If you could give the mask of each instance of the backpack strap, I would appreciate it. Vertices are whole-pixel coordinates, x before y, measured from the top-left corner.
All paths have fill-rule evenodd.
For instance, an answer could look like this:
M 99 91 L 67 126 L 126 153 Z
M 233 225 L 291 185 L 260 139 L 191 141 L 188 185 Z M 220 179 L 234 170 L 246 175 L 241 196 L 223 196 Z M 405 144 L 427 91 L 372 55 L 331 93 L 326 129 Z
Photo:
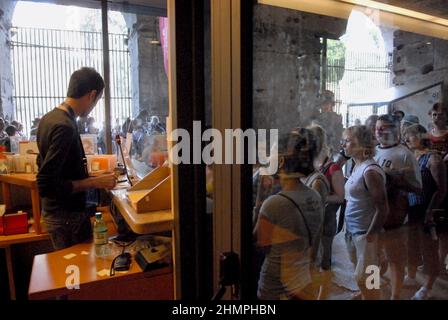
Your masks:
M 320 176 L 321 173 L 319 171 L 315 171 L 314 173 L 307 177 L 307 178 L 304 184 L 309 187 L 311 187 L 310 183 L 310 181 L 312 185 L 314 182 L 315 181 L 319 179 L 320 180 L 324 183 L 329 193 L 331 191 L 331 187 L 329 182 L 325 176 L 321 177 Z
M 316 171 L 314 172 L 310 175 L 306 177 L 306 179 L 304 183 L 306 186 L 309 186 L 310 180 L 312 180 L 312 179 L 316 174 L 317 172 Z
M 296 207 L 304 222 L 307 230 L 309 243 L 309 246 L 312 247 L 312 240 L 311 231 L 308 224 L 306 219 L 302 211 L 299 206 L 293 199 L 286 195 L 281 193 L 279 193 L 277 194 L 287 199 Z

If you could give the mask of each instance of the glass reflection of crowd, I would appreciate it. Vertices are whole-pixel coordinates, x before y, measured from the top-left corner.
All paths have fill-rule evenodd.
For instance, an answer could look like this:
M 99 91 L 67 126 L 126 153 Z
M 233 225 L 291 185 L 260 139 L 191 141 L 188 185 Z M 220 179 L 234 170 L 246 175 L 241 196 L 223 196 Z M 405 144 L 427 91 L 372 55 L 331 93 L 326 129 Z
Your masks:
M 4 118 L 0 117 L 0 145 L 5 147 L 5 148 L 7 152 L 11 152 L 11 137 L 16 137 L 20 139 L 25 139 L 23 131 L 23 125 L 17 121 L 15 120 L 9 121 L 7 117 Z
M 161 165 L 166 157 L 165 152 L 166 146 L 158 145 L 162 139 L 158 140 L 153 137 L 166 134 L 166 130 L 165 125 L 161 122 L 159 117 L 154 115 L 150 116 L 147 110 L 143 110 L 132 120 L 129 116 L 122 124 L 117 118 L 111 130 L 112 144 L 112 152 L 117 153 L 117 147 L 114 139 L 118 135 L 126 140 L 129 133 L 132 140 L 130 154 L 132 158 L 142 162 L 151 167 Z M 11 137 L 15 137 L 19 140 L 27 140 L 34 141 L 40 121 L 39 116 L 32 120 L 28 137 L 23 131 L 23 125 L 15 120 L 9 121 L 7 116 L 4 118 L 0 117 L 0 145 L 5 146 L 6 152 L 11 152 Z M 98 154 L 106 154 L 106 125 L 98 126 L 94 117 L 77 118 L 78 130 L 80 134 L 90 134 L 96 136 Z M 154 158 L 154 150 L 161 151 L 163 155 L 156 155 Z
M 118 122 L 117 123 L 114 134 L 119 134 L 121 137 L 126 138 L 131 134 L 132 144 L 131 156 L 135 158 L 136 160 L 147 163 L 149 165 L 153 166 L 158 160 L 153 157 L 159 151 L 159 147 L 166 148 L 157 145 L 160 141 L 154 139 L 155 136 L 166 134 L 166 128 L 164 124 L 160 122 L 159 116 L 149 116 L 149 113 L 145 109 L 139 113 L 135 119 L 127 118 L 120 129 Z
M 285 150 L 279 153 L 279 170 L 275 176 L 262 175 L 259 168 L 254 174 L 254 234 L 259 265 L 256 271 L 259 276 L 257 294 L 260 299 L 327 299 L 331 290 L 332 272 L 332 246 L 334 237 L 343 225 L 347 252 L 354 269 L 353 277 L 360 290 L 351 298 L 374 299 L 401 299 L 403 286 L 415 288 L 411 300 L 423 300 L 431 298 L 434 283 L 441 272 L 446 273 L 446 265 L 448 241 L 447 186 L 448 137 L 447 120 L 447 108 L 441 103 L 435 104 L 429 112 L 432 122 L 428 130 L 420 124 L 418 117 L 397 110 L 394 114 L 371 115 L 364 124 L 342 129 L 342 120 L 327 104 L 333 99 L 332 92 L 324 92 L 320 117 L 307 128 L 294 128 L 289 133 Z M 390 279 L 390 296 L 381 279 L 387 271 Z M 379 270 L 380 281 L 378 285 L 368 276 Z M 338 150 L 334 144 L 335 134 L 339 135 L 340 145 Z M 420 269 L 423 275 L 417 282 L 417 273 Z
M 161 123 L 159 117 L 155 116 L 149 116 L 148 110 L 143 110 L 132 120 L 129 116 L 121 125 L 119 119 L 116 119 L 112 129 L 113 152 L 116 152 L 115 137 L 119 136 L 125 139 L 128 138 L 128 134 L 131 134 L 132 144 L 131 156 L 134 156 L 136 159 L 141 161 L 145 150 L 148 138 L 153 135 L 166 134 L 165 124 Z M 104 122 L 100 130 L 92 116 L 87 118 L 78 118 L 78 129 L 81 134 L 92 134 L 97 135 L 97 138 L 99 153 L 104 153 L 105 149 L 105 124 Z

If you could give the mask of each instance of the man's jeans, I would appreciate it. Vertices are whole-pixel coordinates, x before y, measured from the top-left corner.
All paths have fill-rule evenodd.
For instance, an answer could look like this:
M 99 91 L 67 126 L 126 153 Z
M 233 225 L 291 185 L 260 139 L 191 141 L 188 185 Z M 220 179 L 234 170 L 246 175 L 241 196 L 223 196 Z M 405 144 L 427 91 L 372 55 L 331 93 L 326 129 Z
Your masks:
M 43 211 L 42 213 L 47 231 L 50 235 L 53 246 L 55 250 L 63 249 L 82 242 L 92 240 L 92 228 L 89 216 L 86 212 L 69 212 L 62 209 L 58 211 L 52 212 Z

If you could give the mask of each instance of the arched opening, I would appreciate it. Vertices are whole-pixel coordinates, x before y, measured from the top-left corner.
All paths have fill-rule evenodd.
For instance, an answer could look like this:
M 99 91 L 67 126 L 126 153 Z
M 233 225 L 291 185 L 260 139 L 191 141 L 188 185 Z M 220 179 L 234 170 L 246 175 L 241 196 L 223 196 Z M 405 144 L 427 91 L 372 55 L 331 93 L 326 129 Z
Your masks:
M 339 83 L 338 88 L 340 92 L 341 107 L 340 112 L 343 117 L 343 123 L 349 126 L 358 123 L 363 123 L 371 114 L 379 112 L 386 113 L 386 110 L 375 110 L 374 106 L 351 107 L 347 105 L 368 95 L 378 96 L 386 89 L 390 88 L 392 84 L 392 55 L 387 49 L 385 40 L 379 27 L 372 19 L 375 19 L 375 11 L 372 12 L 372 16 L 368 16 L 361 11 L 353 10 L 347 22 L 347 27 L 346 32 L 340 39 L 345 48 L 344 60 L 345 64 L 344 69 L 344 74 Z

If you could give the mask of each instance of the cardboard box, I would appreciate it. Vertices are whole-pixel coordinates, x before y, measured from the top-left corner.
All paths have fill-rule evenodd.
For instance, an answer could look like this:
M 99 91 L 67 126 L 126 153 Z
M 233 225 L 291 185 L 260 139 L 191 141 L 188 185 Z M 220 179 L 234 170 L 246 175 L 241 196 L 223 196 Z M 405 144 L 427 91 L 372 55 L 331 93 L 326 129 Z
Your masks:
M 130 203 L 137 213 L 144 213 L 152 211 L 164 210 L 171 209 L 171 172 L 169 167 L 158 167 L 152 171 L 136 184 L 127 191 L 127 196 Z

